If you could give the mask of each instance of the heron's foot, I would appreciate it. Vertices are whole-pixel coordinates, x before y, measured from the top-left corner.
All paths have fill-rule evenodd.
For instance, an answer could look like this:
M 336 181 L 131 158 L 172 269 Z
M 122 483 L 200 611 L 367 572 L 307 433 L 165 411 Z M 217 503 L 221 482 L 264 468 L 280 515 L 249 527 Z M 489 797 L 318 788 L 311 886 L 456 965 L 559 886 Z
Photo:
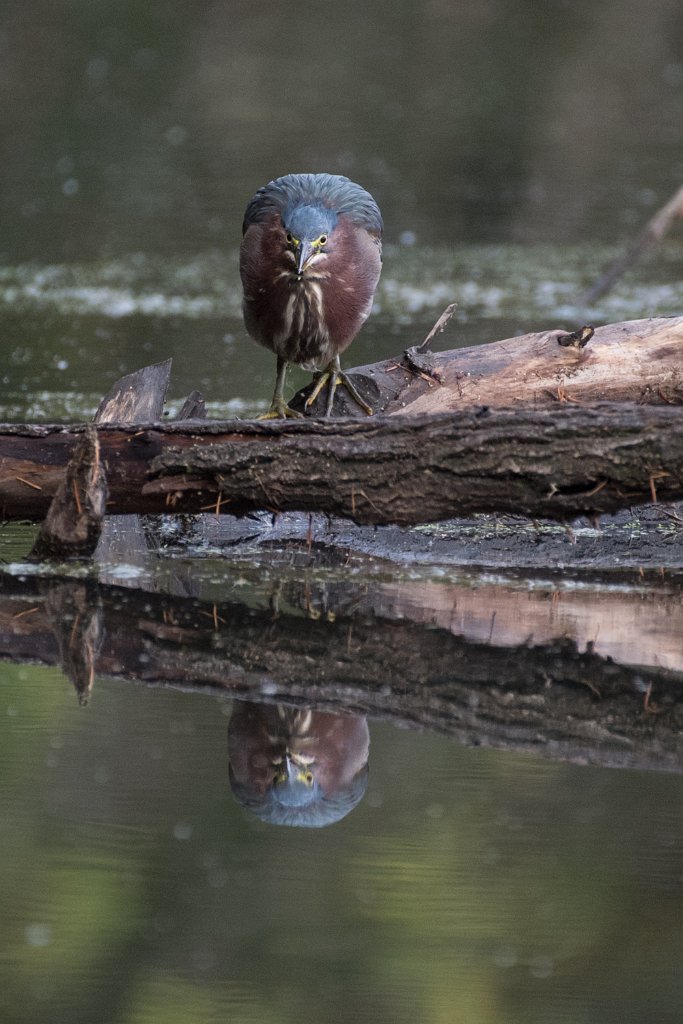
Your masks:
M 346 373 L 340 369 L 338 365 L 331 364 L 318 377 L 314 388 L 304 405 L 307 410 L 315 401 L 324 387 L 328 385 L 328 394 L 325 414 L 325 418 L 329 418 L 332 413 L 335 392 L 338 386 L 344 386 L 354 402 L 368 415 L 373 415 L 373 410 L 362 397 Z
M 291 419 L 303 418 L 301 413 L 289 407 L 283 398 L 274 398 L 267 412 L 262 414 L 256 418 L 260 420 L 281 419 Z

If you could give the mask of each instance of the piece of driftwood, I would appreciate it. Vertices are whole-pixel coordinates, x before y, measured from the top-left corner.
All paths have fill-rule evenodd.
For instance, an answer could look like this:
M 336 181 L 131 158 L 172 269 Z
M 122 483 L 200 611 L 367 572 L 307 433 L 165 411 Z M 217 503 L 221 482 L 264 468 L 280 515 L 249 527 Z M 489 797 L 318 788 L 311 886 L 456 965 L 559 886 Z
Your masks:
M 193 390 L 186 399 L 175 418 L 175 421 L 182 421 L 200 419 L 204 419 L 206 415 L 206 405 L 204 396 L 198 390 Z
M 671 198 L 655 213 L 635 240 L 600 276 L 582 298 L 584 305 L 591 305 L 612 289 L 621 276 L 637 262 L 645 252 L 660 242 L 669 230 L 676 219 L 683 218 L 683 185 Z
M 172 360 L 168 359 L 162 362 L 148 366 L 127 375 L 117 381 L 101 401 L 94 417 L 94 422 L 99 424 L 110 423 L 146 423 L 158 421 L 163 415 L 164 404 L 170 380 Z M 199 393 L 194 392 L 192 398 Z
M 426 372 L 414 368 L 423 353 L 411 349 L 405 365 L 381 363 L 369 368 L 387 415 L 357 421 L 308 419 L 294 422 L 205 421 L 101 427 L 98 432 L 109 489 L 108 513 L 211 510 L 240 514 L 255 509 L 324 511 L 350 517 L 360 523 L 416 523 L 479 511 L 506 511 L 561 519 L 583 513 L 602 513 L 637 503 L 681 498 L 680 411 L 676 406 L 683 400 L 683 317 L 615 325 L 595 331 L 551 332 L 433 356 Z M 0 507 L 6 518 L 44 517 L 83 427 L 0 426 Z M 594 405 L 594 398 L 624 398 L 623 404 Z M 355 380 L 367 382 L 368 375 L 357 370 Z M 376 382 L 390 380 L 391 391 Z
M 44 664 L 65 664 L 64 635 L 80 638 L 85 648 L 79 657 L 71 640 L 65 668 L 81 693 L 85 673 L 226 696 L 297 704 L 385 719 L 399 725 L 438 731 L 466 744 L 540 753 L 559 760 L 681 772 L 683 765 L 683 690 L 680 675 L 658 667 L 627 666 L 563 639 L 499 646 L 468 640 L 441 626 L 370 615 L 366 612 L 310 617 L 226 602 L 218 605 L 97 585 L 92 581 L 71 582 L 0 577 L 0 658 Z M 97 628 L 80 629 L 81 608 L 97 607 Z

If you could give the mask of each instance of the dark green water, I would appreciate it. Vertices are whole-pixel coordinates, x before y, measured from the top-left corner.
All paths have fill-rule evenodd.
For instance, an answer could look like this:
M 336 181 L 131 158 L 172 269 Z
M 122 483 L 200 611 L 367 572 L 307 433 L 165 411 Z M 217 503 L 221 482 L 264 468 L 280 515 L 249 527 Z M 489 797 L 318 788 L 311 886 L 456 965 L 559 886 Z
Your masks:
M 683 303 L 681 231 L 636 268 L 596 308 L 584 310 L 578 296 L 683 180 L 683 10 L 678 0 L 547 1 L 320 3 L 133 3 L 9 0 L 0 12 L 0 420 L 86 418 L 118 376 L 172 355 L 171 409 L 194 387 L 205 392 L 211 415 L 251 415 L 263 408 L 272 391 L 273 358 L 244 338 L 236 253 L 244 203 L 260 184 L 290 170 L 329 170 L 348 174 L 374 192 L 385 216 L 387 246 L 375 312 L 346 357 L 347 366 L 387 357 L 422 339 L 448 301 L 459 302 L 443 346 L 467 345 L 548 327 L 680 313 Z M 79 708 L 70 685 L 55 667 L 0 664 L 0 1017 L 9 1024 L 289 1023 L 301 1020 L 497 1024 L 678 1024 L 683 1013 L 683 783 L 679 775 L 563 764 L 499 750 L 469 749 L 434 733 L 399 730 L 372 720 L 368 795 L 344 821 L 321 831 L 275 828 L 251 819 L 230 796 L 227 774 L 228 701 L 99 676 L 89 706 Z M 179 554 L 158 570 L 160 589 L 211 585 L 212 600 L 232 599 L 243 584 L 213 561 Z M 26 530 L 4 533 L 3 557 L 17 563 L 31 544 Z M 344 600 L 363 602 L 365 587 L 348 578 Z M 680 590 L 662 603 L 662 618 L 680 604 Z M 131 644 L 146 627 L 133 621 Z M 293 370 L 290 387 L 307 378 Z
M 55 670 L 4 666 L 2 690 L 0 809 L 2 813 L 2 1002 L 7 1021 L 122 1022 L 355 1020 L 362 1021 L 488 1021 L 676 1021 L 683 994 L 678 957 L 683 939 L 681 778 L 551 764 L 499 752 L 460 748 L 450 741 L 371 724 L 371 770 L 366 800 L 342 822 L 324 830 L 281 829 L 250 820 L 234 802 L 227 787 L 227 702 L 120 683 L 100 683 L 89 707 L 78 709 L 71 688 Z

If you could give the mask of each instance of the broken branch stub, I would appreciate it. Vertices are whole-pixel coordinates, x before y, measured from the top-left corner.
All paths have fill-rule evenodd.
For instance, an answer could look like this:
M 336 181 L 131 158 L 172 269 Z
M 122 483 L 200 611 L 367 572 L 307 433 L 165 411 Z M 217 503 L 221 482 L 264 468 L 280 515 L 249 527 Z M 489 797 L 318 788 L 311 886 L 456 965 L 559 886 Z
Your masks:
M 54 497 L 29 556 L 30 561 L 41 561 L 52 558 L 89 557 L 94 552 L 100 536 L 107 497 L 106 479 L 100 456 L 100 446 L 95 426 L 89 424 L 78 442 L 67 467 L 65 476 Z

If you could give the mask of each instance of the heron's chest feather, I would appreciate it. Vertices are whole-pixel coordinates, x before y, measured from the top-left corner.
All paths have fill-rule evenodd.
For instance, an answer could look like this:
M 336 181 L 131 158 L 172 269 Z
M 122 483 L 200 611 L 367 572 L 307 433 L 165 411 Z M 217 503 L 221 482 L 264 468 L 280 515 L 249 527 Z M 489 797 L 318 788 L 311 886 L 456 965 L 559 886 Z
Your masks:
M 301 364 L 314 363 L 327 359 L 330 342 L 330 330 L 327 321 L 324 283 L 323 279 L 311 278 L 293 279 L 291 274 L 282 276 L 280 283 L 279 300 L 280 321 L 273 337 L 273 346 L 276 352 L 282 346 L 282 355 L 289 353 L 288 358 Z

